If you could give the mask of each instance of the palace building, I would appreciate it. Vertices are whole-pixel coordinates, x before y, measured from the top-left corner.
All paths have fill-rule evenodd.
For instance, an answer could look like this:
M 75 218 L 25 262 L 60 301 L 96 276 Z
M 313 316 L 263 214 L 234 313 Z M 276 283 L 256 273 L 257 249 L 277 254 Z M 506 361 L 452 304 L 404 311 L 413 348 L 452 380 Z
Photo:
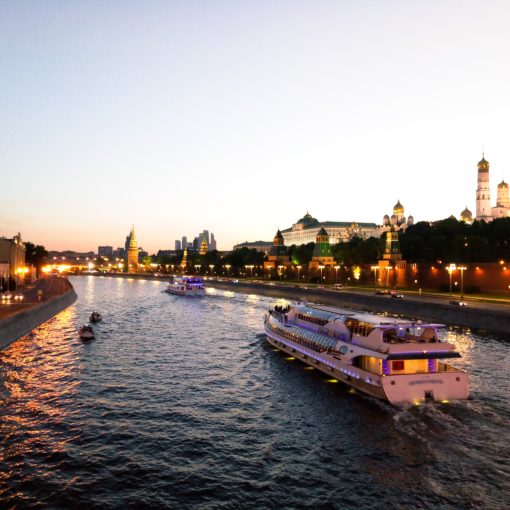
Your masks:
M 364 239 L 378 236 L 378 226 L 374 223 L 339 222 L 333 221 L 320 222 L 308 213 L 290 227 L 281 231 L 286 246 L 307 244 L 311 242 L 315 242 L 319 231 L 323 228 L 328 232 L 330 240 L 330 244 L 336 244 L 342 242 L 347 241 L 356 236 Z

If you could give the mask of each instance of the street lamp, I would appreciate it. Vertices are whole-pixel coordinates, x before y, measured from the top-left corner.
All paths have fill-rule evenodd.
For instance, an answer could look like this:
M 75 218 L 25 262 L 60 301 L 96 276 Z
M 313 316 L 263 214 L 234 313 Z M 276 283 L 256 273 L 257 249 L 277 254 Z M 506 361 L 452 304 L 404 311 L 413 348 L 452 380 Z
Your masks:
M 227 278 L 229 275 L 229 271 L 231 267 L 231 265 L 230 264 L 226 264 L 225 267 L 227 270 Z
M 250 269 L 250 276 L 252 279 L 253 275 L 253 269 L 254 265 L 245 265 L 246 270 L 247 269 Z
M 210 264 L 209 266 L 210 270 L 210 274 L 213 275 L 214 264 Z
M 452 295 L 452 274 L 456 269 L 456 265 L 452 263 L 445 269 L 448 271 L 449 275 L 449 290 L 450 298 Z
M 282 270 L 284 267 L 283 265 L 279 265 L 278 268 L 279 269 L 280 283 L 282 282 Z
M 391 286 L 389 284 L 389 272 L 394 268 L 391 266 L 386 266 L 385 269 L 387 270 L 386 285 L 387 287 Z
M 374 288 L 377 289 L 377 271 L 379 268 L 379 266 L 372 265 L 371 268 L 374 272 Z
M 325 266 L 323 265 L 319 265 L 320 273 L 321 277 L 320 278 L 320 282 L 322 285 L 322 272 Z
M 339 265 L 335 265 L 334 267 L 335 271 L 335 283 L 338 283 L 338 270 L 340 267 Z
M 300 275 L 300 271 L 302 267 L 301 265 L 297 265 L 296 267 L 298 272 L 298 281 L 299 283 Z
M 460 301 L 464 300 L 463 299 L 463 272 L 468 268 L 465 266 L 458 266 L 457 269 L 460 270 L 461 274 L 461 290 Z
M 194 266 L 199 275 L 200 275 L 200 273 L 201 265 L 199 264 L 197 264 Z

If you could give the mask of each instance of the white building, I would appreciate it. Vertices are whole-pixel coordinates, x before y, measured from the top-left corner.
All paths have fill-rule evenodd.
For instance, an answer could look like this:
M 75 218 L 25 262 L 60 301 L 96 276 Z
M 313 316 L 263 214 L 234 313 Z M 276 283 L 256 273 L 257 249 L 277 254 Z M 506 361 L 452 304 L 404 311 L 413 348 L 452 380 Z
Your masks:
M 495 207 L 491 207 L 490 172 L 490 164 L 483 156 L 477 165 L 478 183 L 476 193 L 476 220 L 483 220 L 487 222 L 497 218 L 510 217 L 510 199 L 509 186 L 503 179 L 497 188 L 497 199 Z M 466 221 L 468 217 L 465 213 L 468 212 L 467 207 L 461 214 L 461 220 Z

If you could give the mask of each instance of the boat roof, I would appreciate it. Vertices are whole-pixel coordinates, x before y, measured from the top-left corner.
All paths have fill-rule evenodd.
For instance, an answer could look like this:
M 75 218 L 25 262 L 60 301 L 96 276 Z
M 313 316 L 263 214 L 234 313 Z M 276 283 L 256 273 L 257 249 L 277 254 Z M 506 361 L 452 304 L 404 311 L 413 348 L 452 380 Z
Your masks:
M 418 326 L 422 328 L 426 327 L 441 328 L 445 327 L 445 324 L 430 323 L 425 323 L 419 320 L 415 321 L 409 320 L 375 315 L 367 313 L 360 313 L 337 307 L 322 305 L 298 304 L 295 308 L 301 313 L 321 319 L 330 321 L 336 318 L 345 319 L 349 318 L 368 323 L 384 329 L 391 329 L 397 327 L 414 327 Z

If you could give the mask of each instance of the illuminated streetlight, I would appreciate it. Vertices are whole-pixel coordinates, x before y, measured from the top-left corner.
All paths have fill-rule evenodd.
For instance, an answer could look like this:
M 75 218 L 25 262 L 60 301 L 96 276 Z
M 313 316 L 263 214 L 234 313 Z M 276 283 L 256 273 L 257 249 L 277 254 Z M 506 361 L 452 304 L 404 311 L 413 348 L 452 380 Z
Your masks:
M 377 271 L 379 268 L 379 266 L 372 265 L 371 268 L 374 272 L 374 287 L 376 290 L 377 286 Z
M 297 265 L 296 267 L 298 272 L 298 283 L 299 281 L 300 275 L 300 271 L 302 267 L 301 265 Z
M 319 265 L 320 273 L 321 277 L 320 278 L 320 282 L 322 285 L 323 278 L 322 273 L 325 266 L 323 265 Z
M 253 275 L 253 271 L 254 265 L 245 265 L 246 270 L 247 269 L 250 269 L 250 276 L 252 279 Z
M 283 265 L 279 265 L 278 267 L 280 279 L 280 283 L 282 280 L 282 270 L 284 267 Z
M 389 272 L 394 268 L 391 266 L 386 266 L 385 268 L 387 271 L 386 284 L 389 288 Z
M 448 271 L 449 275 L 449 290 L 450 298 L 452 295 L 452 274 L 456 269 L 456 265 L 452 263 L 445 269 Z
M 227 270 L 227 278 L 229 275 L 229 271 L 231 267 L 231 265 L 229 264 L 227 264 L 224 266 Z
M 468 268 L 465 266 L 458 266 L 457 269 L 460 270 L 461 274 L 461 292 L 460 299 L 462 302 L 463 298 L 463 272 Z
M 335 283 L 338 283 L 338 270 L 340 267 L 339 265 L 335 265 L 334 267 L 335 271 Z
M 199 264 L 197 264 L 193 267 L 195 267 L 195 269 L 198 273 L 199 275 L 200 273 L 201 265 Z
M 210 270 L 210 274 L 213 275 L 214 264 L 210 264 L 209 266 Z

